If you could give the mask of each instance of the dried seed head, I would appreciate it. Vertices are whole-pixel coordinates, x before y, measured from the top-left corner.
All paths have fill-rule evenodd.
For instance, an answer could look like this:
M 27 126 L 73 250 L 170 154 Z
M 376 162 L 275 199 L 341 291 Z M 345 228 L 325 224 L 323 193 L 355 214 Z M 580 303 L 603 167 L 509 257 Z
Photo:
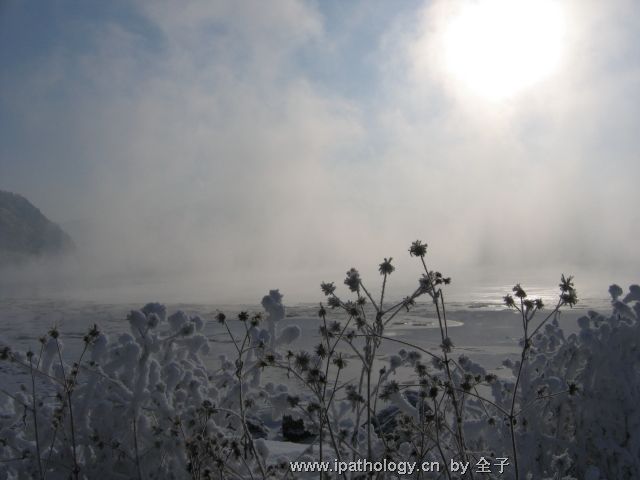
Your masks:
M 427 248 L 427 244 L 423 244 L 420 240 L 415 240 L 411 245 L 409 249 L 410 256 L 423 257 L 426 255 Z

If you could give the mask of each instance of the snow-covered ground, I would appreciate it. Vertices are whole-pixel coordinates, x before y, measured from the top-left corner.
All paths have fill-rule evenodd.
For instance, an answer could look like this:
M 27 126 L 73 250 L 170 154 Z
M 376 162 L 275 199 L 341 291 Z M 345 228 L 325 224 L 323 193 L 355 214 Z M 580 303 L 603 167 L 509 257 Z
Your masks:
M 139 309 L 151 299 L 143 299 L 139 304 L 107 303 L 54 299 L 21 299 L 0 299 L 0 340 L 22 350 L 38 348 L 38 338 L 56 325 L 65 341 L 67 355 L 73 355 L 80 348 L 82 338 L 89 327 L 95 323 L 107 334 L 117 334 L 128 331 L 127 313 Z M 447 301 L 449 326 L 453 329 L 450 335 L 457 351 L 485 363 L 519 351 L 518 341 L 523 332 L 516 313 L 503 307 L 502 296 L 510 291 L 506 286 L 503 291 L 476 292 L 471 301 Z M 398 315 L 387 329 L 387 335 L 395 339 L 418 344 L 422 347 L 437 350 L 440 340 L 435 311 L 430 302 L 420 301 L 412 311 Z M 182 310 L 191 315 L 199 315 L 205 322 L 204 332 L 214 346 L 209 356 L 217 361 L 217 355 L 231 353 L 232 347 L 225 329 L 215 320 L 216 314 L 223 311 L 232 321 L 241 310 L 252 314 L 264 311 L 257 301 L 253 304 L 214 305 L 198 304 L 169 304 L 166 309 L 170 312 Z M 288 304 L 285 296 L 286 316 L 280 327 L 297 324 L 302 330 L 301 338 L 295 344 L 295 349 L 309 349 L 318 342 L 320 322 L 317 315 L 318 304 Z M 576 329 L 575 319 L 590 309 L 607 312 L 610 308 L 608 299 L 592 298 L 583 300 L 571 310 L 567 309 L 561 315 L 561 324 L 565 331 L 572 331 Z M 344 314 L 337 310 L 329 310 L 328 320 L 344 320 Z M 402 347 L 388 342 L 381 355 Z M 541 293 L 550 299 L 546 304 L 551 305 L 552 294 L 540 289 Z M 235 322 L 229 321 L 232 330 Z M 236 326 L 240 332 L 241 326 L 239 322 Z
M 0 299 L 0 343 L 10 345 L 17 350 L 38 350 L 38 339 L 55 326 L 60 331 L 64 344 L 63 354 L 67 362 L 75 361 L 82 347 L 82 339 L 88 328 L 96 323 L 103 332 L 113 336 L 129 331 L 129 324 L 126 319 L 128 312 L 141 308 L 144 304 L 99 303 L 83 301 L 52 299 Z M 465 355 L 481 364 L 488 370 L 499 375 L 510 375 L 510 370 L 503 367 L 502 362 L 507 358 L 515 359 L 520 352 L 519 340 L 523 336 L 518 314 L 505 308 L 497 292 L 485 292 L 475 294 L 475 301 L 468 302 L 458 301 L 448 302 L 448 322 L 455 355 Z M 401 348 L 410 349 L 404 342 L 438 353 L 441 340 L 434 308 L 429 301 L 421 301 L 409 312 L 401 312 L 386 329 L 386 335 L 394 341 L 384 341 L 379 351 L 379 361 L 384 362 Z M 214 318 L 219 312 L 223 312 L 231 319 L 228 323 L 233 333 L 239 337 L 244 327 L 233 319 L 243 310 L 252 314 L 264 311 L 258 303 L 226 305 L 183 304 L 166 305 L 168 312 L 182 310 L 191 315 L 200 315 L 205 322 L 203 332 L 211 342 L 211 352 L 202 358 L 210 368 L 218 368 L 220 355 L 233 356 L 234 348 L 225 329 Z M 279 329 L 294 324 L 302 329 L 301 337 L 290 347 L 295 351 L 311 351 L 320 341 L 319 329 L 321 322 L 317 315 L 318 304 L 294 304 L 287 307 L 285 319 L 280 322 Z M 577 330 L 576 319 L 592 308 L 607 312 L 606 300 L 590 299 L 569 310 L 562 311 L 560 323 L 566 333 Z M 8 364 L 0 362 L 0 387 L 15 390 L 20 382 L 26 381 L 26 376 L 12 374 L 16 371 Z M 356 379 L 360 368 L 358 362 L 351 362 L 344 373 Z M 328 320 L 346 320 L 345 312 L 329 309 Z M 283 380 L 276 371 L 274 380 Z

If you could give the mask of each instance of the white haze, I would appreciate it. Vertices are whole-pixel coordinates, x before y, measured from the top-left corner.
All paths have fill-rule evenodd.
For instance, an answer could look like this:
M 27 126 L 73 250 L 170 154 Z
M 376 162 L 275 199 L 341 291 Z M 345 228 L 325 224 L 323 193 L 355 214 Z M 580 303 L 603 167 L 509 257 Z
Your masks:
M 467 282 L 514 282 L 529 278 L 555 279 L 562 272 L 579 272 L 602 287 L 613 281 L 624 282 L 638 273 L 639 201 L 640 9 L 635 2 L 567 1 L 568 30 L 563 63 L 556 74 L 512 98 L 497 103 L 471 95 L 443 73 L 436 41 L 447 16 L 447 2 L 429 3 L 397 14 L 389 7 L 388 20 L 369 44 L 364 62 L 374 66 L 375 79 L 353 72 L 364 93 L 350 95 L 327 79 L 319 79 L 301 58 L 310 51 L 331 59 L 356 42 L 347 31 L 334 33 L 320 2 L 278 2 L 194 2 L 183 8 L 171 2 L 149 2 L 134 13 L 145 22 L 142 30 L 115 20 L 89 22 L 77 17 L 60 20 L 82 33 L 86 46 L 62 42 L 44 55 L 36 55 L 0 76 L 2 119 L 12 121 L 12 137 L 1 133 L 0 188 L 24 194 L 74 237 L 79 251 L 68 262 L 3 274 L 3 285 L 32 286 L 32 293 L 67 292 L 92 298 L 121 298 L 139 295 L 170 296 L 172 300 L 253 300 L 268 288 L 281 287 L 288 299 L 319 300 L 319 281 L 341 280 L 346 269 L 355 265 L 371 276 L 382 257 L 397 258 L 399 286 L 413 285 L 417 273 L 406 251 L 412 239 L 428 241 L 434 266 Z M 348 11 L 355 23 L 367 10 L 365 3 Z M 11 22 L 12 6 L 0 10 L 4 22 Z

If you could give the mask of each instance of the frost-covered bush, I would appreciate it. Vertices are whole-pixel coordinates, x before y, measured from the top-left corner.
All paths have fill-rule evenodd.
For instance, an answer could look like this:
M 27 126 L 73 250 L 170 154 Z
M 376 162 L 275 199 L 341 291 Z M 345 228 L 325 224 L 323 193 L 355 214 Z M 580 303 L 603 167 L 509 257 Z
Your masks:
M 26 373 L 29 381 L 18 391 L 5 391 L 0 404 L 0 478 L 303 478 L 302 474 L 289 471 L 289 460 L 355 461 L 361 459 L 419 462 L 435 461 L 445 465 L 450 459 L 471 464 L 464 477 L 473 478 L 474 467 L 482 460 L 505 463 L 502 478 L 640 479 L 640 415 L 634 404 L 640 393 L 640 288 L 634 285 L 625 297 L 620 287 L 611 286 L 613 313 L 608 317 L 592 312 L 579 320 L 579 332 L 566 337 L 557 319 L 561 309 L 573 306 L 578 300 L 571 277 L 562 277 L 557 303 L 549 309 L 518 285 L 504 299 L 522 325 L 521 353 L 517 361 L 504 360 L 514 376 L 498 377 L 464 355 L 458 355 L 449 331 L 443 290 L 451 280 L 426 266 L 427 246 L 417 240 L 409 248 L 422 270 L 416 289 L 401 301 L 390 302 L 385 298 L 387 282 L 395 270 L 389 257 L 378 266 L 382 282 L 379 293 L 368 289 L 356 268 L 348 271 L 344 282 L 351 298 L 340 297 L 333 282 L 320 285 L 327 301 L 318 308 L 318 342 L 310 351 L 295 349 L 302 330 L 296 325 L 280 326 L 285 314 L 281 293 L 274 289 L 261 301 L 266 315 L 241 312 L 233 320 L 220 313 L 216 318 L 232 346 L 233 355 L 219 356 L 216 368 L 206 369 L 204 358 L 212 353 L 202 319 L 179 311 L 169 316 L 164 306 L 152 303 L 128 315 L 129 332 L 109 337 L 94 326 L 83 339 L 83 351 L 75 362 L 65 361 L 60 333 L 54 328 L 42 338 L 38 352 L 19 353 L 4 345 L 0 357 Z M 423 297 L 431 305 L 439 323 L 440 345 L 435 351 L 386 334 L 392 319 L 411 309 Z M 303 442 L 302 448 L 271 453 L 274 440 L 286 445 Z M 397 346 L 396 353 L 383 358 L 378 354 L 383 343 Z M 340 478 L 358 478 L 358 473 L 346 472 Z M 442 471 L 443 477 L 456 478 L 456 474 Z M 315 472 L 308 477 L 330 478 Z
M 451 459 L 475 465 L 487 458 L 494 465 L 508 459 L 509 464 L 500 478 L 640 478 L 639 414 L 634 405 L 640 389 L 639 335 L 640 287 L 632 286 L 628 295 L 621 300 L 622 289 L 611 286 L 613 313 L 608 319 L 594 312 L 579 320 L 581 331 L 566 338 L 558 322 L 560 310 L 576 305 L 578 300 L 572 277 L 561 276 L 557 303 L 548 310 L 539 298 L 530 298 L 519 284 L 504 299 L 505 305 L 515 310 L 522 323 L 521 355 L 518 361 L 504 361 L 512 370 L 513 378 L 498 378 L 464 355 L 455 355 L 454 343 L 449 334 L 443 289 L 451 280 L 426 265 L 426 245 L 414 241 L 409 254 L 418 258 L 423 269 L 418 288 L 401 302 L 387 306 L 384 301 L 386 282 L 394 269 L 389 258 L 379 265 L 383 279 L 379 301 L 365 286 L 357 270 L 349 269 L 344 283 L 356 297 L 346 301 L 337 296 L 334 283 L 321 285 L 331 307 L 343 309 L 354 328 L 343 333 L 341 325 L 331 329 L 358 357 L 363 367 L 359 385 L 346 387 L 346 399 L 352 403 L 351 443 L 345 451 L 356 451 L 358 456 L 422 462 L 435 460 L 445 464 Z M 439 323 L 441 338 L 440 351 L 432 351 L 385 335 L 385 327 L 403 309 L 409 310 L 422 295 L 431 302 Z M 381 369 L 376 366 L 376 352 L 382 342 L 394 342 L 401 348 Z M 326 337 L 326 312 L 321 307 L 320 315 L 325 323 L 319 330 Z M 331 431 L 331 405 L 324 420 Z M 386 401 L 392 405 L 379 412 L 380 401 Z M 406 369 L 414 371 L 407 382 Z
M 640 297 L 637 286 L 632 286 L 629 294 L 621 301 L 622 289 L 615 285 L 611 287 L 613 313 L 607 317 L 592 311 L 578 320 L 579 332 L 566 337 L 556 320 L 547 325 L 534 339 L 527 365 L 523 371 L 519 401 L 523 406 L 520 444 L 523 450 L 536 455 L 526 455 L 526 469 L 536 473 L 536 477 L 548 472 L 556 457 L 566 452 L 565 470 L 576 478 L 585 479 L 640 478 L 640 410 L 636 407 L 640 393 Z M 540 397 L 547 398 L 535 408 L 526 408 L 532 400 Z M 514 373 L 520 364 L 514 364 Z
M 261 327 L 261 317 L 241 313 L 238 320 L 246 326 L 240 339 L 232 338 L 238 349 L 237 359 L 220 358 L 220 368 L 212 372 L 205 368 L 201 357 L 210 351 L 208 339 L 201 333 L 205 322 L 198 316 L 191 317 L 180 311 L 168 316 L 163 305 L 150 304 L 128 315 L 129 331 L 111 339 L 94 326 L 84 338 L 84 348 L 77 363 L 63 362 L 63 344 L 55 328 L 42 338 L 40 351 L 23 354 L 4 347 L 0 352 L 3 359 L 14 363 L 31 375 L 32 385 L 17 392 L 5 392 L 0 420 L 0 478 L 164 478 L 243 478 L 251 470 L 264 477 L 268 474 L 264 459 L 266 448 L 249 433 L 260 425 L 258 418 L 251 418 L 248 411 L 282 393 L 265 389 L 258 392 L 250 385 L 260 385 L 260 370 L 248 355 L 265 344 L 285 344 L 296 339 L 297 326 L 278 332 L 275 325 L 284 315 L 280 294 L 273 290 L 263 302 L 269 313 L 266 329 Z M 223 314 L 217 320 L 226 325 Z

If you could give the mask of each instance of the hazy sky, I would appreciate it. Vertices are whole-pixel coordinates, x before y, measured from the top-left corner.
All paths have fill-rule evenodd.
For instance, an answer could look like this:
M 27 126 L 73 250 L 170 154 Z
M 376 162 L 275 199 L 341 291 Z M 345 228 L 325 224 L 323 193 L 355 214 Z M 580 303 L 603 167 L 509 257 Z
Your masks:
M 515 9 L 498 0 L 373 2 L 307 1 L 124 2 L 0 1 L 0 189 L 22 193 L 77 239 L 79 270 L 90 279 L 134 278 L 136 282 L 158 281 L 220 299 L 277 287 L 312 299 L 321 280 L 341 280 L 348 266 L 371 271 L 384 256 L 399 258 L 400 276 L 412 282 L 416 274 L 406 258 L 409 242 L 419 237 L 429 243 L 434 265 L 445 271 L 500 272 L 540 270 L 606 272 L 604 283 L 639 272 L 640 199 L 640 2 L 581 0 L 558 2 L 518 2 Z M 498 26 L 502 36 L 486 40 Z

